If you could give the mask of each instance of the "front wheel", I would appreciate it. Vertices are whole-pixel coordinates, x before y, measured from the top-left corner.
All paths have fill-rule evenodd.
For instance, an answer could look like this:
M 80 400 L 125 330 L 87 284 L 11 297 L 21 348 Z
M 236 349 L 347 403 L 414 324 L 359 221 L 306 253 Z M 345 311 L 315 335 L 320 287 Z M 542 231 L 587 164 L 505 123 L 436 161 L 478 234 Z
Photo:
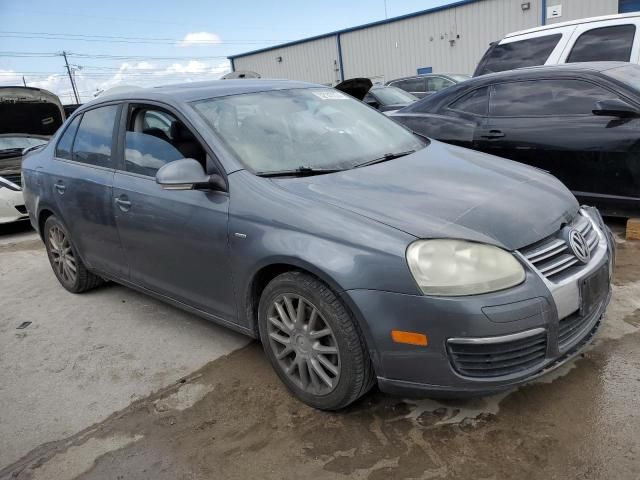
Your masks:
M 300 272 L 288 272 L 275 278 L 267 285 L 261 297 L 258 314 L 261 341 L 273 367 L 280 378 L 294 395 L 310 406 L 325 410 L 336 410 L 344 407 L 356 400 L 370 389 L 376 379 L 361 333 L 352 316 L 329 287 L 314 277 Z
M 47 254 L 54 273 L 61 284 L 64 288 L 73 293 L 80 293 L 94 288 L 103 283 L 103 279 L 88 271 L 85 266 L 72 243 L 70 235 L 60 221 L 54 216 L 50 216 L 46 221 L 44 225 L 44 237 Z

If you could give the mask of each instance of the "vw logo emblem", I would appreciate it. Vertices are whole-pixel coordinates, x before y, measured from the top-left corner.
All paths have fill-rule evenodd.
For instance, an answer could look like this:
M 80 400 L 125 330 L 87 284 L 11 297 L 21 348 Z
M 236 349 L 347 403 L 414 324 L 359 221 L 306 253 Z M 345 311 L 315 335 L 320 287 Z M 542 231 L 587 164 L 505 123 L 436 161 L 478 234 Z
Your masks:
M 579 231 L 575 229 L 571 229 L 568 236 L 569 241 L 569 245 L 572 251 L 578 260 L 584 264 L 588 263 L 590 259 L 590 250 L 588 245 L 585 239 Z

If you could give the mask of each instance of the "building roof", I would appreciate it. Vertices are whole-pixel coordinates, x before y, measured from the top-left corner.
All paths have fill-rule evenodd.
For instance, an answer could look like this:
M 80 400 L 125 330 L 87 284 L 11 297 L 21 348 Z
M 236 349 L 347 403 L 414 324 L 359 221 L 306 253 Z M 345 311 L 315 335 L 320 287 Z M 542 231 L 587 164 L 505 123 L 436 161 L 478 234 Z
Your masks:
M 458 7 L 478 2 L 483 0 L 459 0 L 452 3 L 416 12 L 356 26 L 306 38 L 246 52 L 226 57 L 231 60 L 259 53 L 266 52 L 278 49 L 338 35 L 368 28 L 375 26 L 383 25 L 403 20 L 430 14 L 440 11 Z

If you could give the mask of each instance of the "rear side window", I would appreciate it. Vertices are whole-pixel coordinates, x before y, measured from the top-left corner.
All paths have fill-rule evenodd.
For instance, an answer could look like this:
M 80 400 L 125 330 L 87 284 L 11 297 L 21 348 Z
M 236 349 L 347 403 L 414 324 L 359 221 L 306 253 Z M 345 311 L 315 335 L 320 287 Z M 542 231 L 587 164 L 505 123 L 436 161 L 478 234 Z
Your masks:
M 414 79 L 408 79 L 397 82 L 392 85 L 408 92 L 425 92 L 425 79 L 416 78 Z
M 70 160 L 72 159 L 72 147 L 74 138 L 80 121 L 81 115 L 74 118 L 64 132 L 59 141 L 56 147 L 56 151 L 55 155 L 59 158 Z
M 73 160 L 91 165 L 111 168 L 113 166 L 112 161 L 112 147 L 114 126 L 118 108 L 117 104 L 93 109 L 88 111 L 83 114 L 73 147 Z
M 590 30 L 582 34 L 577 40 L 567 60 L 567 63 L 598 61 L 622 61 L 627 62 L 630 60 L 636 28 L 635 25 L 621 25 L 598 28 Z
M 603 88 L 586 81 L 567 79 L 557 80 L 536 80 L 498 84 L 493 87 L 490 100 L 490 117 L 551 116 L 584 115 L 591 114 L 598 101 L 618 98 L 615 94 Z
M 501 44 L 491 47 L 483 59 L 483 63 L 476 72 L 475 75 L 481 75 L 494 72 L 498 72 L 525 67 L 543 65 L 546 61 L 560 40 L 562 36 L 561 34 L 554 34 Z
M 487 115 L 488 105 L 488 87 L 484 87 L 475 90 L 467 94 L 449 105 L 449 109 L 457 111 L 476 115 L 485 116 Z

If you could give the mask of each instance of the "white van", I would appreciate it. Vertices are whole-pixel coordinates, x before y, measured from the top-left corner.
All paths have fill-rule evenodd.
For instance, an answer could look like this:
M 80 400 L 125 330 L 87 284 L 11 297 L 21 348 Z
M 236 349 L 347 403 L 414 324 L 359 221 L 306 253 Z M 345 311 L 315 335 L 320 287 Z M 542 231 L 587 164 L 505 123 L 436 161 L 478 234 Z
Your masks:
M 491 44 L 477 66 L 474 76 L 531 66 L 594 61 L 620 61 L 640 63 L 640 12 L 633 13 L 596 17 L 554 24 L 511 33 L 498 42 Z

